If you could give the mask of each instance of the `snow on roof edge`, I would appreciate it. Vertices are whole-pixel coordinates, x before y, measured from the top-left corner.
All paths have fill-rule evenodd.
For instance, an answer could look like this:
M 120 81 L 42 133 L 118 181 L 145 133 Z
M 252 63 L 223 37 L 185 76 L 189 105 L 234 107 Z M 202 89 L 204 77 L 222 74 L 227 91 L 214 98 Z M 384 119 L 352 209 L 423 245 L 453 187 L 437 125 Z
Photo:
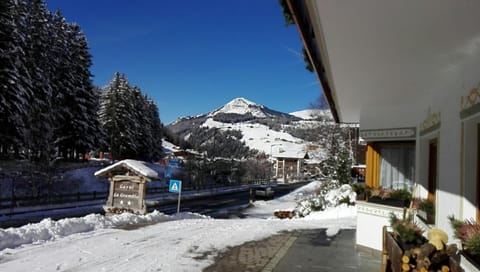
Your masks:
M 136 160 L 126 159 L 127 160 L 123 160 L 111 165 L 99 170 L 94 173 L 95 176 L 103 176 L 107 174 L 109 172 L 118 167 L 122 167 L 123 166 L 133 170 L 137 172 L 146 177 L 151 178 L 153 179 L 158 178 L 158 174 L 156 171 L 145 165 L 145 162 Z

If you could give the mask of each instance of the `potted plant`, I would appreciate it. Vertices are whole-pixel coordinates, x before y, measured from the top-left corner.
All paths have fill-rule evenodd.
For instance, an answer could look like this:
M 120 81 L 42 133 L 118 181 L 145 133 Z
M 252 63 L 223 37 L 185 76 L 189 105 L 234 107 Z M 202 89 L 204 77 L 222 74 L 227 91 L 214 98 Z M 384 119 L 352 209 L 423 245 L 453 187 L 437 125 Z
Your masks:
M 461 254 L 478 269 L 480 270 L 480 224 L 472 220 L 458 220 L 453 216 L 449 216 L 448 218 L 453 229 L 455 238 L 459 239 L 461 244 L 462 248 Z
M 399 244 L 402 248 L 404 250 L 420 245 L 427 241 L 423 235 L 424 230 L 422 229 L 414 223 L 411 214 L 407 218 L 403 219 L 397 218 L 395 214 L 391 213 L 390 218 L 390 224 L 392 228 L 394 237 Z

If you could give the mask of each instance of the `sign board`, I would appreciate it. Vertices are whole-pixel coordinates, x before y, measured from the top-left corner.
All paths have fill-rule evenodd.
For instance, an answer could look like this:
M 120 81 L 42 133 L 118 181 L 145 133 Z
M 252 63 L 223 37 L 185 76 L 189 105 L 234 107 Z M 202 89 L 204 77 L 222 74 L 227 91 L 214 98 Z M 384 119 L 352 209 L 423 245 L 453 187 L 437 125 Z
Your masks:
M 164 177 L 167 178 L 171 178 L 172 177 L 172 173 L 170 169 L 168 168 L 167 168 L 164 173 Z
M 169 191 L 170 192 L 174 193 L 178 193 L 181 192 L 181 181 L 177 180 L 170 180 Z
M 120 181 L 115 181 L 114 185 L 113 198 L 113 206 L 117 207 L 135 209 L 140 209 L 142 204 L 140 200 L 139 183 L 127 180 Z
M 180 207 L 181 193 L 181 181 L 179 180 L 170 180 L 169 191 L 174 193 L 178 193 L 178 198 L 177 213 L 181 212 L 180 211 Z
M 169 158 L 168 165 L 169 167 L 176 168 L 180 168 L 181 166 L 181 160 L 174 158 L 170 159 Z
M 110 179 L 110 190 L 108 199 L 106 205 L 103 207 L 106 213 L 116 213 L 129 212 L 137 214 L 145 214 L 147 210 L 146 204 L 144 199 L 146 192 L 146 180 L 139 176 L 129 176 L 117 175 Z

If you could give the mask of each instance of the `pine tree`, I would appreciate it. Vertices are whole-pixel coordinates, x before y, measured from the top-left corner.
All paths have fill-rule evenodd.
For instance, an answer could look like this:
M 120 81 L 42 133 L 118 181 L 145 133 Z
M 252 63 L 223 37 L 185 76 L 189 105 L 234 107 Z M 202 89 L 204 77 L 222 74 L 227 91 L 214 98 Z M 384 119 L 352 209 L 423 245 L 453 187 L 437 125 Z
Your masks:
M 62 157 L 73 157 L 74 150 L 73 145 L 75 131 L 73 121 L 78 116 L 71 110 L 75 106 L 74 81 L 76 76 L 71 68 L 74 64 L 72 60 L 72 54 L 71 47 L 72 39 L 68 31 L 68 25 L 58 11 L 52 18 L 52 25 L 55 36 L 55 42 L 51 49 L 55 59 L 54 71 L 50 80 L 52 88 L 52 104 L 55 105 L 54 124 L 55 145 L 58 149 Z
M 3 129 L 0 133 L 0 156 L 5 155 L 7 150 L 23 151 L 33 160 L 38 160 L 49 163 L 59 151 L 64 155 L 73 156 L 73 154 L 83 153 L 101 144 L 102 133 L 98 122 L 97 115 L 99 105 L 98 92 L 94 90 L 90 75 L 91 58 L 85 36 L 78 25 L 68 24 L 59 11 L 53 14 L 48 11 L 43 0 L 5 0 L 0 3 L 0 70 L 0 125 Z
M 51 45 L 52 41 L 50 38 L 54 35 L 49 27 L 51 20 L 42 0 L 34 0 L 25 6 L 30 12 L 29 22 L 26 29 L 24 30 L 27 34 L 26 43 L 27 66 L 32 80 L 32 86 L 33 94 L 27 103 L 30 105 L 27 118 L 27 126 L 29 126 L 27 143 L 27 147 L 30 152 L 31 159 L 39 159 L 45 162 L 50 161 L 53 152 L 54 132 L 54 118 L 52 100 L 52 86 L 50 81 L 55 63 L 52 59 Z
M 156 105 L 142 93 L 138 87 L 132 87 L 127 80 L 125 75 L 121 75 L 117 72 L 112 80 L 103 90 L 101 94 L 99 116 L 100 123 L 106 136 L 106 142 L 115 159 L 126 158 L 135 158 L 147 160 L 154 160 L 159 158 L 161 154 L 161 146 L 162 128 L 158 113 L 158 109 Z
M 116 158 L 118 152 L 116 147 L 118 140 L 117 138 L 120 133 L 120 130 L 118 125 L 117 114 L 115 106 L 117 103 L 117 97 L 116 92 L 119 87 L 120 81 L 120 75 L 117 71 L 114 76 L 114 77 L 106 87 L 101 92 L 99 113 L 98 114 L 101 127 L 105 134 L 106 145 L 109 147 L 112 157 Z
M 8 149 L 12 149 L 17 152 L 22 147 L 26 129 L 25 124 L 25 118 L 27 111 L 27 106 L 31 91 L 30 78 L 26 68 L 26 58 L 24 48 L 25 47 L 23 34 L 20 30 L 19 26 L 24 25 L 25 15 L 15 4 L 13 0 L 5 0 L 0 2 L 0 102 L 0 126 L 2 129 L 0 132 L 0 156 L 5 156 Z
M 334 125 L 330 131 L 329 142 L 327 146 L 327 158 L 324 162 L 322 167 L 322 171 L 324 175 L 336 180 L 342 184 L 347 184 L 351 182 L 351 177 L 352 155 L 350 150 L 345 140 L 344 133 L 343 129 L 338 125 Z
M 101 137 L 97 115 L 98 107 L 98 94 L 95 90 L 91 81 L 90 67 L 92 63 L 91 56 L 88 51 L 88 47 L 85 36 L 81 31 L 79 25 L 73 24 L 67 27 L 69 36 L 68 40 L 67 49 L 70 54 L 68 55 L 70 76 L 67 72 L 67 76 L 66 80 L 70 79 L 70 84 L 71 88 L 65 96 L 64 105 L 69 105 L 66 111 L 69 118 L 62 124 L 70 124 L 71 129 L 63 131 L 68 133 L 66 136 L 69 140 L 67 145 L 76 150 L 76 153 L 83 154 L 88 151 L 99 145 Z

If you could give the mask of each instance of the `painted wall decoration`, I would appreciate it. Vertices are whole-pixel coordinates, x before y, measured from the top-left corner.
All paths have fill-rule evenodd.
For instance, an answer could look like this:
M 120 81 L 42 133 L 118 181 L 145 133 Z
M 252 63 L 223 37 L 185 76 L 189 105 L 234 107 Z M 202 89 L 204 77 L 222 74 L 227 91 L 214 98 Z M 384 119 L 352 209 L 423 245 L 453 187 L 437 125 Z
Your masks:
M 416 133 L 416 128 L 414 127 L 410 127 L 406 128 L 401 128 L 381 129 L 377 129 L 361 130 L 360 133 L 360 137 L 368 141 L 369 140 L 393 139 L 415 139 Z

